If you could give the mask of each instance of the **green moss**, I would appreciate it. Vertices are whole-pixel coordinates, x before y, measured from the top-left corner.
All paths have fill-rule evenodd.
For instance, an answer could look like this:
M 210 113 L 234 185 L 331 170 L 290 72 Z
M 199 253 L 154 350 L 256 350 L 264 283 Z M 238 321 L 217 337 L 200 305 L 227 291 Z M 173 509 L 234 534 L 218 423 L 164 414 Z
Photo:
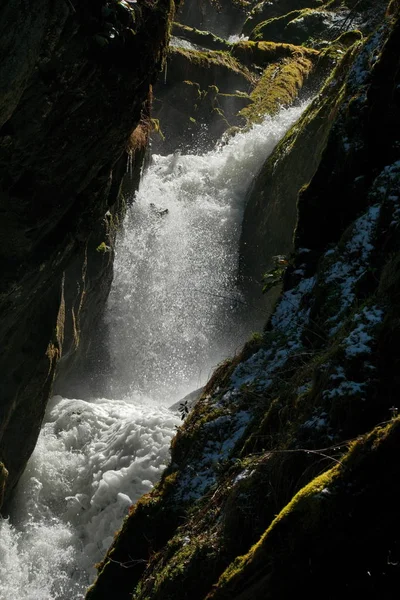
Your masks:
M 333 19 L 328 29 L 326 19 L 334 16 L 334 12 L 326 10 L 326 6 L 322 8 L 295 10 L 285 15 L 273 18 L 258 24 L 251 33 L 250 39 L 257 41 L 263 40 L 267 40 L 275 42 L 285 42 L 300 45 L 306 45 L 312 47 L 316 47 L 322 42 L 328 44 L 333 35 L 339 35 L 341 32 L 341 28 Z
M 206 536 L 193 536 L 189 538 L 184 536 L 184 531 L 172 539 L 161 555 L 156 556 L 153 566 L 154 579 L 144 580 L 138 588 L 134 597 L 141 600 L 147 597 L 157 600 L 174 600 L 178 597 L 182 597 L 181 592 L 176 589 L 177 581 L 186 581 L 185 588 L 185 595 L 196 600 L 203 598 L 209 586 L 210 579 L 216 571 L 217 555 L 215 550 Z
M 252 74 L 243 67 L 235 57 L 228 52 L 220 51 L 206 52 L 208 51 L 199 51 L 180 48 L 170 48 L 168 53 L 172 56 L 183 57 L 193 66 L 205 69 L 219 68 L 231 71 L 237 74 L 244 75 L 250 82 L 253 78 Z
M 253 101 L 253 103 L 241 111 L 241 115 L 245 117 L 249 123 L 261 122 L 266 114 L 275 114 L 282 107 L 290 106 L 296 98 L 304 83 L 311 71 L 313 66 L 312 61 L 301 55 L 293 59 L 285 59 L 281 62 L 277 64 L 273 64 L 266 68 L 260 80 L 253 91 L 250 96 Z
M 110 252 L 110 247 L 106 245 L 107 244 L 103 241 L 98 247 L 97 245 L 96 251 L 104 254 Z
M 334 481 L 334 476 L 340 467 L 337 466 L 318 477 L 296 494 L 289 504 L 284 508 L 274 520 L 260 539 L 250 550 L 245 556 L 237 558 L 228 568 L 221 577 L 218 583 L 218 587 L 223 587 L 242 572 L 247 565 L 251 564 L 257 555 L 262 549 L 272 531 L 290 515 L 295 511 L 303 513 L 304 519 L 303 523 L 305 529 L 315 524 L 319 516 L 322 505 L 314 500 L 318 495 Z M 289 552 L 292 549 L 288 548 Z
M 334 48 L 340 46 L 344 48 L 348 48 L 355 43 L 363 40 L 363 34 L 358 30 L 350 30 L 352 31 L 347 31 L 343 33 L 334 40 L 330 46 Z
M 230 43 L 223 39 L 218 37 L 207 31 L 203 31 L 178 23 L 174 23 L 172 29 L 172 34 L 204 48 L 207 48 L 211 50 L 224 50 L 229 51 L 232 46 Z
M 340 462 L 330 470 L 314 479 L 294 496 L 248 553 L 232 562 L 207 598 L 215 600 L 238 597 L 248 600 L 269 599 L 307 593 L 307 597 L 318 598 L 320 583 L 330 581 L 329 598 L 335 598 L 340 589 L 352 589 L 356 597 L 371 584 L 365 571 L 365 584 L 361 574 L 377 558 L 382 565 L 382 572 L 376 571 L 372 589 L 366 597 L 375 599 L 377 578 L 381 586 L 390 578 L 389 587 L 397 573 L 397 569 L 386 568 L 388 552 L 395 552 L 398 529 L 393 520 L 399 502 L 400 486 L 397 480 L 398 469 L 394 454 L 400 446 L 400 423 L 398 418 L 384 427 L 378 427 L 369 434 L 354 442 Z M 380 485 L 376 485 L 375 477 L 379 479 Z
M 293 20 L 303 15 L 308 14 L 311 12 L 308 8 L 303 10 L 292 11 L 285 15 L 269 19 L 257 25 L 252 32 L 250 36 L 250 40 L 257 41 L 266 40 L 274 42 L 283 42 L 284 32 L 287 25 Z
M 310 58 L 311 59 L 319 55 L 316 50 L 300 47 L 292 44 L 282 43 L 276 43 L 269 41 L 262 41 L 258 42 L 252 41 L 241 41 L 232 47 L 231 54 L 243 64 L 248 66 L 255 65 L 265 67 L 273 63 L 279 62 L 283 59 L 290 59 L 298 56 Z

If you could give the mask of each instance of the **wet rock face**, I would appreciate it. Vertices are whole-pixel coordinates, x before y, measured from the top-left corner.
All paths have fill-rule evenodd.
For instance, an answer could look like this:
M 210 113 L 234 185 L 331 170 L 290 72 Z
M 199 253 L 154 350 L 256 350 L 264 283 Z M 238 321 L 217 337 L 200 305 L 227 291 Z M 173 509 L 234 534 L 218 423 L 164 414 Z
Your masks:
M 241 109 L 249 104 L 250 100 L 246 92 L 252 88 L 253 78 L 249 70 L 232 56 L 225 52 L 214 52 L 190 50 L 171 47 L 168 52 L 165 76 L 160 78 L 154 89 L 153 115 L 159 120 L 163 137 L 153 135 L 152 148 L 155 153 L 168 154 L 178 149 L 185 151 L 194 148 L 197 152 L 212 148 L 228 127 L 245 125 L 245 119 L 238 114 Z
M 179 21 L 185 25 L 198 28 L 198 29 L 210 31 L 215 34 L 226 38 L 231 35 L 239 34 L 246 17 L 247 12 L 255 3 L 255 1 L 231 0 L 185 0 L 178 14 Z
M 61 354 L 71 355 L 85 337 L 84 315 L 90 314 L 92 324 L 104 302 L 112 277 L 112 245 L 117 215 L 121 208 L 117 200 L 120 182 L 125 169 L 124 149 L 145 108 L 150 84 L 161 67 L 172 3 L 168 0 L 138 2 L 130 8 L 118 2 L 93 1 L 83 3 L 72 0 L 40 0 L 34 3 L 11 0 L 0 8 L 0 139 L 0 220 L 2 277 L 0 283 L 0 342 L 1 346 L 0 369 L 2 375 L 0 405 L 0 457 L 9 472 L 8 491 L 14 486 L 34 446 L 57 364 Z

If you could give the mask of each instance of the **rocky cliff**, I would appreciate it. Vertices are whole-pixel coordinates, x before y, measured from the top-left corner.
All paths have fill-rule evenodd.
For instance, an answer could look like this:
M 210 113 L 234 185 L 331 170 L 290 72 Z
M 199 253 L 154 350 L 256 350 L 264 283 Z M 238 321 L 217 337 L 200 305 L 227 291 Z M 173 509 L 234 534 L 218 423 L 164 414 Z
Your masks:
M 345 3 L 340 9 L 359 10 L 360 23 L 368 24 L 365 34 L 341 49 L 342 58 L 322 89 L 267 162 L 252 191 L 244 231 L 258 229 L 255 238 L 266 258 L 270 251 L 273 226 L 288 213 L 295 229 L 294 240 L 283 241 L 288 254 L 281 262 L 280 271 L 264 275 L 283 278 L 283 290 L 262 335 L 254 336 L 238 355 L 220 365 L 208 383 L 200 399 L 173 439 L 171 463 L 158 486 L 133 507 L 99 569 L 99 577 L 88 593 L 90 600 L 126 599 L 155 600 L 203 599 L 259 600 L 305 596 L 309 598 L 396 598 L 400 572 L 398 509 L 400 499 L 398 458 L 400 435 L 397 401 L 399 396 L 399 301 L 400 97 L 399 92 L 400 4 L 393 0 L 389 3 Z
M 78 349 L 84 345 L 103 305 L 111 283 L 114 234 L 123 205 L 119 190 L 129 154 L 135 172 L 139 172 L 149 124 L 148 101 L 150 86 L 162 65 L 174 4 L 172 0 L 144 0 L 137 2 L 90 0 L 43 0 L 33 3 L 22 0 L 11 0 L 0 7 L 0 215 L 2 275 L 0 285 L 1 396 L 0 401 L 0 458 L 9 474 L 7 490 L 12 490 L 35 444 L 57 365 L 62 357 L 65 370 Z

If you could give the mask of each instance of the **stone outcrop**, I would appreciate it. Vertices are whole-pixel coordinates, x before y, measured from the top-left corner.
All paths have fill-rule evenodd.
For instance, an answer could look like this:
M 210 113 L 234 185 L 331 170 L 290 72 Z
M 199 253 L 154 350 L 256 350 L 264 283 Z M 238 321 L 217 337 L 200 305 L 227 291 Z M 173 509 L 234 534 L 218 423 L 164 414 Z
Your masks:
M 280 17 L 289 13 L 295 10 L 299 10 L 309 8 L 321 8 L 321 0 L 267 0 L 262 2 L 257 3 L 250 12 L 243 26 L 242 33 L 245 35 L 249 35 L 258 24 L 274 18 Z
M 253 337 L 239 355 L 219 366 L 173 441 L 171 463 L 158 486 L 134 506 L 99 569 L 98 579 L 87 595 L 88 599 L 183 600 L 262 600 L 296 596 L 386 598 L 396 598 L 400 559 L 397 509 L 400 499 L 398 458 L 400 423 L 398 415 L 399 312 L 400 214 L 399 86 L 400 4 L 392 1 L 376 32 L 349 49 L 329 82 L 278 148 L 268 177 L 298 189 L 297 220 L 293 252 L 283 270 L 283 292 L 262 335 Z M 292 184 L 283 177 L 292 151 L 295 168 L 307 147 L 315 156 L 306 158 Z M 259 194 L 274 185 L 261 175 L 258 185 Z
M 43 0 L 33 3 L 11 0 L 0 7 L 0 186 L 0 213 L 2 278 L 0 284 L 1 343 L 0 458 L 9 472 L 8 493 L 12 490 L 34 447 L 58 362 L 62 356 L 69 360 L 85 339 L 85 329 L 93 327 L 107 295 L 112 276 L 113 239 L 119 213 L 123 210 L 119 194 L 120 183 L 126 169 L 127 151 L 135 155 L 136 169 L 140 168 L 141 145 L 130 145 L 131 134 L 139 124 L 146 130 L 149 87 L 161 67 L 174 6 L 171 0 L 146 1 L 135 3 L 95 0 L 80 2 L 73 0 Z
M 167 155 L 177 149 L 186 150 L 196 144 L 196 151 L 211 148 L 228 127 L 245 125 L 245 119 L 238 116 L 239 111 L 251 102 L 247 93 L 254 85 L 255 75 L 229 53 L 221 51 L 201 51 L 170 47 L 168 54 L 165 77 L 160 79 L 154 90 L 154 100 L 153 113 L 155 118 L 159 120 L 162 136 L 153 136 L 153 151 Z
M 196 28 L 189 27 L 180 23 L 174 22 L 171 31 L 172 35 L 196 45 L 199 49 L 220 50 L 231 51 L 233 44 L 224 39 L 217 36 L 208 31 L 203 31 Z
M 172 28 L 173 37 L 164 74 L 159 80 L 154 92 L 153 116 L 157 121 L 161 135 L 152 136 L 152 148 L 155 153 L 168 154 L 176 150 L 187 152 L 203 152 L 213 147 L 225 131 L 230 135 L 238 129 L 262 120 L 266 114 L 273 114 L 282 106 L 290 106 L 299 95 L 315 94 L 335 65 L 341 53 L 364 34 L 353 29 L 355 24 L 361 24 L 364 31 L 369 31 L 383 10 L 376 10 L 370 18 L 339 3 L 330 1 L 321 8 L 307 8 L 267 20 L 254 28 L 251 40 L 239 39 L 228 41 L 209 32 L 175 22 Z M 241 9 L 248 13 L 252 5 L 244 3 Z M 268 10 L 277 10 L 277 5 L 268 2 Z M 217 4 L 211 3 L 215 12 Z
M 181 8 L 178 13 L 179 20 L 182 24 L 208 31 L 225 38 L 239 33 L 249 11 L 255 3 L 254 0 L 247 1 L 243 0 L 186 0 L 182 4 Z
M 229 45 L 229 51 L 209 51 L 171 47 L 168 53 L 167 64 L 164 77 L 159 80 L 154 91 L 153 116 L 159 121 L 162 136 L 152 136 L 153 152 L 168 154 L 178 149 L 182 151 L 204 151 L 212 148 L 226 131 L 235 133 L 237 129 L 259 122 L 268 114 L 275 114 L 280 106 L 289 106 L 308 89 L 315 89 L 319 87 L 336 61 L 335 53 L 331 52 L 328 57 L 318 51 L 289 44 L 278 44 L 271 42 L 240 41 Z
M 318 1 L 306 0 L 302 2 L 265 2 L 258 5 L 250 12 L 249 17 L 244 25 L 243 30 L 252 40 L 266 40 L 278 42 L 284 41 L 295 44 L 305 44 L 312 47 L 319 47 L 327 44 L 345 31 L 353 29 L 361 29 L 365 34 L 374 29 L 377 25 L 385 9 L 384 3 L 380 2 L 374 3 L 370 0 L 348 0 L 344 1 L 336 0 Z
M 341 102 L 340 92 L 348 75 L 348 70 L 358 46 L 353 46 L 346 52 L 339 43 L 336 47 L 338 62 L 324 86 L 298 124 L 291 129 L 266 162 L 249 191 L 243 220 L 240 251 L 240 271 L 241 285 L 246 297 L 259 306 L 265 304 L 266 297 L 262 292 L 263 276 L 274 269 L 274 255 L 278 253 L 283 256 L 289 256 L 293 250 L 293 233 L 297 220 L 297 199 L 299 190 L 310 181 L 318 166 L 332 125 L 330 116 Z M 318 60 L 322 66 L 327 57 L 320 54 Z M 329 57 L 333 59 L 334 46 L 329 50 Z
M 274 18 L 261 23 L 253 29 L 250 35 L 250 39 L 255 40 L 268 40 L 276 42 L 286 42 L 299 45 L 305 43 L 309 46 L 334 39 L 339 36 L 342 31 L 342 27 L 347 23 L 355 28 L 357 23 L 355 17 L 351 19 L 349 10 L 345 9 L 336 11 L 324 9 L 306 9 L 302 10 L 295 10 L 283 16 Z

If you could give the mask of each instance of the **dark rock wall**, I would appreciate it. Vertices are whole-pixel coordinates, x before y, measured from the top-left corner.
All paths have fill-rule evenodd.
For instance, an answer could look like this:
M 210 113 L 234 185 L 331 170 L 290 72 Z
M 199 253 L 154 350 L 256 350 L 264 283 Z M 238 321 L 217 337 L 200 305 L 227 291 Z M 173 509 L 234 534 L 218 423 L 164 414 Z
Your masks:
M 179 21 L 185 25 L 208 31 L 223 37 L 240 33 L 241 27 L 246 18 L 246 12 L 255 4 L 254 0 L 247 2 L 240 0 L 185 0 L 178 14 Z
M 341 100 L 340 93 L 346 79 L 356 51 L 354 47 L 344 53 L 343 48 L 338 50 L 342 53 L 339 63 L 330 75 L 323 89 L 311 100 L 316 91 L 311 84 L 308 98 L 311 103 L 298 123 L 291 129 L 266 162 L 249 191 L 243 220 L 240 247 L 240 270 L 241 284 L 246 297 L 250 298 L 256 304 L 265 304 L 266 296 L 262 294 L 263 275 L 274 268 L 273 254 L 289 256 L 293 249 L 293 233 L 297 220 L 297 198 L 300 189 L 310 181 L 320 162 L 333 121 L 331 117 Z M 323 55 L 318 61 L 324 61 Z
M 60 0 L 43 0 L 33 3 L 22 0 L 11 0 L 0 7 L 0 219 L 2 276 L 0 283 L 0 372 L 0 457 L 9 472 L 8 492 L 15 485 L 35 444 L 58 361 L 64 352 L 70 357 L 86 336 L 85 326 L 92 327 L 104 303 L 112 277 L 113 240 L 116 218 L 123 207 L 117 199 L 120 183 L 125 169 L 127 140 L 146 110 L 149 86 L 161 68 L 170 20 L 174 6 L 171 0 L 141 1 L 129 8 L 117 2 Z M 91 314 L 86 321 L 81 316 Z

